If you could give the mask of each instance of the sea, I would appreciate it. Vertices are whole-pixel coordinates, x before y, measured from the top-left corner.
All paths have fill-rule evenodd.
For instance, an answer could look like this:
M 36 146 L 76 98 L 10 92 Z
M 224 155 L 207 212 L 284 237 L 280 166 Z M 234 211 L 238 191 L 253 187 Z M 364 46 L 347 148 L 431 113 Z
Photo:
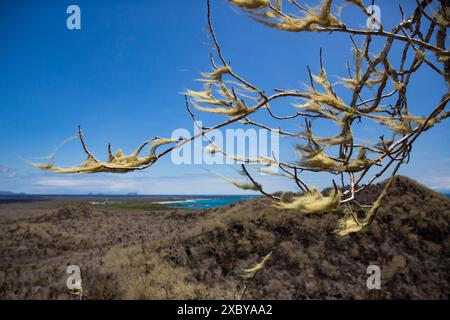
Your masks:
M 25 203 L 29 202 L 50 200 L 57 199 L 61 199 L 84 200 L 92 204 L 99 205 L 112 205 L 128 203 L 137 200 L 148 200 L 155 203 L 162 204 L 169 208 L 190 209 L 203 209 L 223 206 L 260 197 L 260 195 L 139 195 L 135 194 L 117 195 L 107 194 L 63 195 L 65 194 L 50 195 L 14 194 L 0 194 L 0 204 L 9 203 Z
M 248 200 L 256 198 L 260 196 L 254 195 L 233 195 L 229 196 L 202 196 L 194 197 L 196 196 L 191 196 L 187 199 L 174 200 L 166 201 L 162 201 L 156 202 L 171 208 L 190 209 L 201 209 L 217 207 L 228 205 L 230 204 Z
M 76 199 L 85 200 L 93 204 L 110 205 L 127 203 L 136 200 L 149 200 L 155 203 L 162 204 L 169 208 L 190 209 L 204 209 L 225 206 L 230 204 L 258 198 L 261 195 L 139 195 L 135 194 L 119 195 L 96 194 L 78 195 L 45 195 L 15 194 L 0 194 L 0 204 L 11 203 L 22 203 L 38 201 L 42 201 L 56 199 Z M 448 197 L 450 198 L 450 193 L 443 193 Z

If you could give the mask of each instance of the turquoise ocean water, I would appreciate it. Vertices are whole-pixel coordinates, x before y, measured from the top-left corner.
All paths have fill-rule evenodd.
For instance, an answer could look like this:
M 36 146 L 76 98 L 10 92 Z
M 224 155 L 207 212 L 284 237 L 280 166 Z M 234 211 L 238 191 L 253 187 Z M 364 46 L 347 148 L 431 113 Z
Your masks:
M 165 201 L 157 202 L 172 208 L 193 209 L 203 209 L 216 207 L 223 206 L 238 202 L 247 200 L 254 199 L 259 196 L 239 196 L 235 195 L 233 196 L 216 196 L 197 198 L 194 195 L 192 198 L 179 200 L 169 201 Z

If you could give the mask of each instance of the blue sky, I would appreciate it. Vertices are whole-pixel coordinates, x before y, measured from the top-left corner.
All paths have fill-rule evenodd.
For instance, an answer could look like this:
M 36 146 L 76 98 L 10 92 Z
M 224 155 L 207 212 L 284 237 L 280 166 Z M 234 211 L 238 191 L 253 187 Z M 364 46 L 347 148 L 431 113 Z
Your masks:
M 209 57 L 211 46 L 206 29 L 206 6 L 204 0 L 180 1 L 141 1 L 133 0 L 101 1 L 21 1 L 5 0 L 0 2 L 0 128 L 0 190 L 33 193 L 80 193 L 95 192 L 116 193 L 133 192 L 157 194 L 238 194 L 240 190 L 210 174 L 205 168 L 234 176 L 236 166 L 174 165 L 168 156 L 144 172 L 121 175 L 100 174 L 87 176 L 50 174 L 30 167 L 23 159 L 33 159 L 50 154 L 61 141 L 75 134 L 77 125 L 82 124 L 91 152 L 106 157 L 106 144 L 111 142 L 114 149 L 122 148 L 128 153 L 141 142 L 156 135 L 170 136 L 174 129 L 183 128 L 193 131 L 193 125 L 185 110 L 181 93 L 187 88 L 199 88 L 197 72 L 210 70 Z M 323 47 L 326 67 L 329 75 L 346 75 L 344 63 L 351 58 L 351 42 L 344 34 L 326 35 L 285 33 L 257 24 L 224 0 L 213 0 L 214 25 L 224 52 L 235 71 L 268 92 L 273 88 L 299 88 L 307 81 L 306 64 L 318 71 L 318 48 Z M 401 169 L 400 174 L 407 175 L 433 188 L 450 190 L 450 162 L 449 125 L 445 122 L 422 136 L 416 143 L 411 163 Z M 434 107 L 446 90 L 445 83 L 426 68 L 412 80 L 409 103 L 413 112 L 423 116 Z M 75 140 L 59 150 L 55 160 L 60 165 L 76 165 L 86 158 Z M 382 10 L 382 22 L 388 27 L 398 20 L 398 2 L 402 2 L 406 12 L 410 14 L 412 1 L 387 1 L 377 1 Z M 81 30 L 67 30 L 66 25 L 66 7 L 76 3 L 81 9 Z M 280 178 L 261 177 L 261 181 L 269 183 L 268 191 L 293 188 Z M 342 18 L 359 27 L 365 24 L 365 18 L 351 10 L 343 9 Z M 283 160 L 295 160 L 293 143 L 281 140 L 281 156 Z M 330 180 L 324 175 L 306 175 L 305 180 L 320 187 L 327 186 Z M 363 137 L 376 137 L 380 134 L 369 122 L 358 129 Z M 209 124 L 218 121 L 218 117 L 201 115 L 200 119 Z M 299 123 L 293 123 L 289 129 L 300 130 Z M 327 132 L 328 128 L 324 126 L 317 129 Z M 306 1 L 312 6 L 318 1 Z

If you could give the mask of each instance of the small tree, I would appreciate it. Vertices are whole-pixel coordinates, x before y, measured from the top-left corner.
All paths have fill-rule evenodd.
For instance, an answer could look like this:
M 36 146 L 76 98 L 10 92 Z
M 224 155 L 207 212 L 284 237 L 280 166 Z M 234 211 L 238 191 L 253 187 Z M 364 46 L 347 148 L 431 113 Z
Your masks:
M 208 24 L 215 52 L 211 56 L 212 71 L 202 74 L 203 87 L 199 90 L 186 90 L 185 103 L 188 112 L 199 129 L 198 133 L 189 138 L 167 139 L 156 137 L 145 142 L 128 156 L 119 151 L 114 154 L 108 145 L 109 161 L 101 161 L 88 150 L 80 127 L 79 138 L 88 160 L 76 167 L 62 168 L 51 163 L 34 165 L 39 168 L 58 173 L 97 173 L 101 172 L 122 173 L 148 168 L 165 155 L 199 137 L 206 137 L 209 132 L 237 122 L 277 132 L 281 135 L 297 139 L 297 149 L 300 159 L 296 162 L 283 162 L 274 157 L 241 158 L 223 151 L 210 140 L 209 152 L 218 152 L 242 163 L 242 174 L 247 178 L 247 182 L 228 180 L 242 189 L 258 191 L 274 201 L 274 207 L 301 211 L 306 213 L 330 210 L 345 206 L 345 216 L 341 218 L 337 231 L 342 236 L 358 231 L 371 222 L 392 182 L 391 178 L 374 204 L 368 207 L 366 216 L 361 219 L 353 213 L 351 204 L 367 208 L 356 201 L 355 196 L 391 169 L 391 177 L 395 175 L 400 166 L 409 160 L 412 145 L 422 133 L 450 115 L 445 109 L 450 96 L 448 91 L 444 93 L 440 103 L 424 118 L 411 114 L 408 107 L 408 86 L 414 73 L 421 68 L 437 73 L 449 84 L 450 54 L 445 45 L 450 18 L 449 8 L 446 0 L 416 0 L 418 7 L 406 18 L 403 8 L 399 7 L 400 22 L 390 31 L 386 31 L 378 20 L 373 21 L 378 27 L 374 29 L 354 29 L 347 26 L 332 10 L 333 0 L 323 0 L 319 6 L 311 9 L 303 6 L 295 0 L 290 0 L 284 6 L 281 0 L 229 0 L 256 21 L 272 28 L 288 32 L 347 33 L 353 46 L 353 64 L 346 63 L 348 75 L 342 77 L 338 83 L 331 83 L 326 71 L 322 51 L 319 56 L 320 70 L 316 75 L 307 66 L 309 83 L 304 90 L 275 89 L 269 94 L 237 73 L 225 59 L 212 25 L 210 0 L 207 0 Z M 281 170 L 278 174 L 294 181 L 302 193 L 288 202 L 276 195 L 265 192 L 262 185 L 253 178 L 246 166 L 249 162 L 261 166 L 276 165 Z M 328 173 L 340 180 L 340 186 L 333 180 L 334 189 L 326 196 L 308 186 L 301 176 L 304 171 Z M 374 121 L 386 132 L 375 141 L 356 144 L 353 128 L 361 124 L 361 120 Z M 295 133 L 254 121 L 250 117 L 257 112 L 265 112 L 270 117 L 279 121 L 295 121 L 304 123 L 304 132 Z M 199 111 L 223 115 L 227 119 L 211 127 L 202 127 L 196 120 L 191 105 Z M 339 132 L 336 136 L 323 137 L 315 134 L 312 120 L 329 122 L 338 128 Z M 278 116 L 272 107 L 272 103 L 277 100 L 284 100 L 295 110 L 290 116 Z M 345 5 L 356 7 L 362 15 L 373 18 L 361 0 L 344 0 Z M 395 42 L 403 46 L 399 65 L 394 64 L 390 52 Z M 373 54 L 371 46 L 374 37 L 385 41 L 381 51 Z M 335 86 L 342 86 L 349 90 L 351 98 L 347 101 L 336 93 Z M 427 10 L 433 2 L 440 7 L 432 13 Z M 141 155 L 148 145 L 150 150 L 147 154 Z M 377 172 L 372 176 L 367 176 L 371 169 Z

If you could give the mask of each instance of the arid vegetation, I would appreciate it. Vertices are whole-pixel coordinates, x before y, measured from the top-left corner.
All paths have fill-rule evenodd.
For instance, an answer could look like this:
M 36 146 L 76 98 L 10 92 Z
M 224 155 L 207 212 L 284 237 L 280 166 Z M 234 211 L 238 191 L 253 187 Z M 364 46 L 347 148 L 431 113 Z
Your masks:
M 64 206 L 52 213 L 29 218 L 11 219 L 1 224 L 0 298 L 26 298 L 77 299 L 67 292 L 65 267 L 69 264 L 76 264 L 81 266 L 85 299 L 187 299 L 214 298 L 237 299 L 242 297 L 254 299 L 363 298 L 381 298 L 446 299 L 450 288 L 448 281 L 449 259 L 449 227 L 450 199 L 403 177 L 397 177 L 374 222 L 362 231 L 343 238 L 332 232 L 342 212 L 320 212 L 308 215 L 296 214 L 289 210 L 281 210 L 271 207 L 269 199 L 259 199 L 208 210 L 147 211 L 110 209 L 100 210 L 84 205 Z M 367 290 L 366 285 L 366 267 L 371 264 L 379 265 L 382 272 L 382 290 Z M 384 187 L 383 183 L 374 185 L 359 194 L 358 201 L 374 201 Z M 270 251 L 273 255 L 251 279 L 245 280 L 243 271 L 259 263 Z M 9 204 L 2 207 L 2 213 L 13 205 Z

